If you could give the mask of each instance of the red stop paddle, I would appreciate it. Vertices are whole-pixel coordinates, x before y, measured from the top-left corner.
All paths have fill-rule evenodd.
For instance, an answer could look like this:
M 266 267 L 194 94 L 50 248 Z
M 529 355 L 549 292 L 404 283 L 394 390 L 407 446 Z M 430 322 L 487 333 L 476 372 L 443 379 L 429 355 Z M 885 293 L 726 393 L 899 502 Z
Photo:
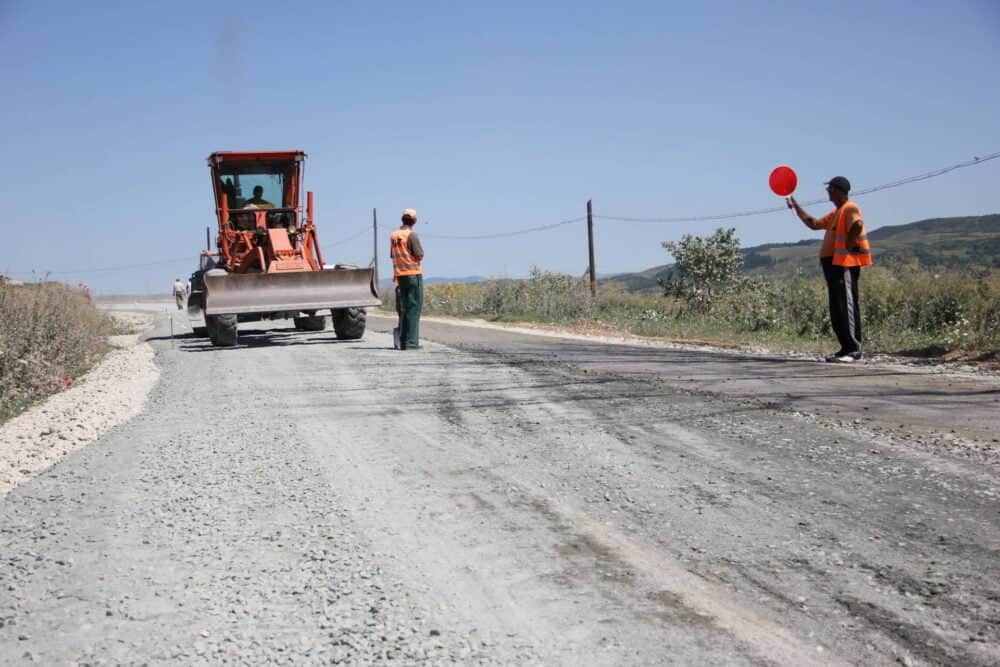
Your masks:
M 769 179 L 769 185 L 772 191 L 777 195 L 781 197 L 788 197 L 793 193 L 797 185 L 797 176 L 794 170 L 787 166 L 783 165 L 775 168 L 771 173 Z

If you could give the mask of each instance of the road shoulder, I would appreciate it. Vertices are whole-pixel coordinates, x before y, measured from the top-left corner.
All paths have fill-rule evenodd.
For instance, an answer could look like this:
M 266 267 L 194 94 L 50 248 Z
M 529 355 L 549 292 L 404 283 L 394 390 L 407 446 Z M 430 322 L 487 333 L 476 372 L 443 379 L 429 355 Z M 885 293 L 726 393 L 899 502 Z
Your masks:
M 149 314 L 115 314 L 128 319 L 140 333 L 110 337 L 112 348 L 102 361 L 67 390 L 51 396 L 0 426 L 0 497 L 58 462 L 71 453 L 89 445 L 106 433 L 141 412 L 149 394 L 159 377 L 159 371 L 154 361 L 154 350 L 142 339 L 153 321 Z

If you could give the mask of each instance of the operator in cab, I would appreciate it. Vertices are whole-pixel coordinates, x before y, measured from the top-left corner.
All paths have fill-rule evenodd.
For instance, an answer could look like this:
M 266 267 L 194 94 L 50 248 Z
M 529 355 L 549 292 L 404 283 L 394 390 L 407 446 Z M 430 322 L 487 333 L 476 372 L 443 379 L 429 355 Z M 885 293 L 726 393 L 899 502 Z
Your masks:
M 263 186 L 258 185 L 253 188 L 253 197 L 245 201 L 243 205 L 244 208 L 275 208 L 274 204 L 268 201 L 263 199 Z

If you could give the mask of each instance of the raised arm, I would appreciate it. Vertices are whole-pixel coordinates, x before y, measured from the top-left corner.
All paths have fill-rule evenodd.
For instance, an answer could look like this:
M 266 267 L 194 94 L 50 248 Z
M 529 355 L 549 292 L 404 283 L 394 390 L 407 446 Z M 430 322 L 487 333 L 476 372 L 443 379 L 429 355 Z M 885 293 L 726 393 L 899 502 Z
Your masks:
M 811 229 L 816 230 L 826 229 L 824 225 L 823 225 L 801 207 L 797 202 L 794 197 L 788 197 L 786 201 L 789 208 L 794 210 L 795 213 L 804 224 Z

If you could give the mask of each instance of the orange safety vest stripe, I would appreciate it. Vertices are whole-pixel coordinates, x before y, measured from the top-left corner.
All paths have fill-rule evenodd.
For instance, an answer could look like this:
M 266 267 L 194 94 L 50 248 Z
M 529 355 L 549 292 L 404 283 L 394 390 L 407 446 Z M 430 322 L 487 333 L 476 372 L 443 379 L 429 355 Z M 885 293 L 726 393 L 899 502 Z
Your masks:
M 852 267 L 868 266 L 873 264 L 865 226 L 858 207 L 854 202 L 848 201 L 840 209 L 835 225 L 836 229 L 834 243 L 833 262 L 834 266 Z M 856 240 L 856 245 L 854 249 L 848 249 L 846 243 L 849 230 L 847 226 L 848 211 L 857 212 L 857 221 L 861 226 L 861 230 Z
M 408 228 L 394 230 L 390 236 L 390 256 L 393 262 L 394 274 L 394 278 L 404 276 L 421 275 L 422 271 L 420 263 L 410 252 L 408 240 L 412 230 Z

